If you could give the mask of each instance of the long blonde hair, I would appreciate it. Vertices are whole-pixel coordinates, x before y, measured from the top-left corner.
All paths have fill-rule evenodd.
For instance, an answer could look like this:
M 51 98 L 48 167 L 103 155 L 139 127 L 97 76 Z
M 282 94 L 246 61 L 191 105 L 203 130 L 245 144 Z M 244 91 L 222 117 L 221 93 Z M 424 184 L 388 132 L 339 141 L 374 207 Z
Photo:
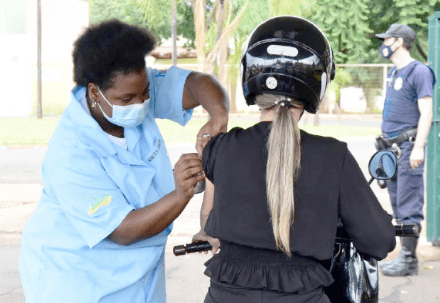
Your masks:
M 295 208 L 294 185 L 294 181 L 299 173 L 301 161 L 301 151 L 300 132 L 297 124 L 287 106 L 282 106 L 278 101 L 289 99 L 294 105 L 300 103 L 283 96 L 265 94 L 256 96 L 255 103 L 262 109 L 269 109 L 274 106 L 275 112 L 275 116 L 271 128 L 267 144 L 268 152 L 266 179 L 267 201 L 272 223 L 273 232 L 276 243 L 278 249 L 282 251 L 289 257 L 291 257 L 290 244 L 290 235 L 291 227 L 294 221 Z

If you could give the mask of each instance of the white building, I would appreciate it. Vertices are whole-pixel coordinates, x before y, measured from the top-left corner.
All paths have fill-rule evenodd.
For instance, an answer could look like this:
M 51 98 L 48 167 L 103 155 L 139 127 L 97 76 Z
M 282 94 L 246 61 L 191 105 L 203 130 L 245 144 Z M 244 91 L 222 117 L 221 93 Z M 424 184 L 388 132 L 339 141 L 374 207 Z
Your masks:
M 0 89 L 1 93 L 0 106 L 0 116 L 19 116 L 24 117 L 35 115 L 37 99 L 37 0 L 0 0 L 0 66 L 2 71 L 0 75 Z M 60 113 L 70 100 L 70 91 L 73 86 L 72 73 L 72 47 L 73 43 L 83 29 L 89 25 L 89 19 L 88 2 L 80 0 L 41 0 L 42 16 L 42 79 L 43 111 L 47 112 Z

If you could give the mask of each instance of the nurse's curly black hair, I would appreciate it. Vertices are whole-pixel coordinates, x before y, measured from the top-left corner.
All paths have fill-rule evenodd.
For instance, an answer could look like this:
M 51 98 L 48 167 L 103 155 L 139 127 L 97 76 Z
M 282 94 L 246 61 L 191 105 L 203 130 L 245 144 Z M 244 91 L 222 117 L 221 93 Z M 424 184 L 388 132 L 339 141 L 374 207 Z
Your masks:
M 74 43 L 73 57 L 74 73 L 74 81 L 79 85 L 86 86 L 90 83 L 94 83 L 104 90 L 112 86 L 112 77 L 120 73 L 126 74 L 135 71 L 139 72 L 146 66 L 145 56 L 155 48 L 156 44 L 156 39 L 150 31 L 144 28 L 127 24 L 118 20 L 114 19 L 88 27 L 85 31 Z

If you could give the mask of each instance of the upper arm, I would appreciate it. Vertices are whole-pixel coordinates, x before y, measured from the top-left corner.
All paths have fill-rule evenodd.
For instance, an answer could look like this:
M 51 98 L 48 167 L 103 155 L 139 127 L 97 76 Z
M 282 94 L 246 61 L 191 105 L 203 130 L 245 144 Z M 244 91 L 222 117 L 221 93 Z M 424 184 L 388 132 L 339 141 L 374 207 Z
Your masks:
M 175 67 L 171 67 L 168 71 L 160 71 L 148 68 L 150 81 L 150 96 L 155 118 L 165 119 L 169 119 L 178 123 L 184 125 L 188 122 L 192 114 L 192 110 L 189 110 L 184 106 L 183 101 L 185 99 L 184 92 L 184 87 L 186 86 L 187 78 L 190 75 L 191 71 Z
M 431 69 L 427 66 L 423 64 L 418 64 L 415 68 L 414 72 L 411 73 L 414 75 L 413 85 L 414 85 L 416 95 L 418 102 L 419 110 L 421 104 L 425 104 L 426 107 L 426 101 L 430 100 L 430 104 L 432 108 L 432 103 L 433 89 L 435 81 L 435 77 Z
M 207 145 L 204 147 L 202 157 L 202 166 L 205 172 L 206 176 L 206 178 L 214 184 L 215 184 L 215 164 L 220 145 L 223 139 L 228 134 L 222 133 L 220 133 L 209 141 Z
M 206 215 L 209 215 L 213 207 L 214 203 L 214 196 L 215 188 L 213 183 L 207 179 L 204 181 L 206 182 L 205 189 L 202 206 L 201 208 L 201 212 Z
M 200 105 L 197 101 L 195 97 L 192 92 L 193 89 L 196 89 L 196 82 L 199 81 L 202 76 L 202 74 L 194 71 L 192 71 L 188 76 L 185 83 L 183 91 L 182 105 L 184 109 L 191 109 L 199 105 Z
M 212 76 L 208 74 L 192 71 L 188 76 L 184 87 L 183 96 L 183 101 L 182 101 L 184 109 L 191 109 L 199 105 L 204 106 L 209 112 L 209 108 L 205 106 L 213 101 L 217 101 L 227 107 L 228 105 L 228 100 L 227 93 L 224 89 L 222 85 Z

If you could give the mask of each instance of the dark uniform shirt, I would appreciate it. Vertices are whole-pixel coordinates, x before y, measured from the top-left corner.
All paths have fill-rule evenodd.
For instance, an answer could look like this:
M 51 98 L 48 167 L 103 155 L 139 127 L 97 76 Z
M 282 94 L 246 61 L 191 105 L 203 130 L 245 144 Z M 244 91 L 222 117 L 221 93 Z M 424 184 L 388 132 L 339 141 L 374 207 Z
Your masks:
M 408 128 L 417 127 L 419 121 L 420 115 L 418 107 L 418 99 L 428 96 L 432 97 L 435 78 L 433 73 L 428 66 L 418 61 L 414 61 L 401 69 L 391 68 L 388 74 L 386 96 L 383 113 L 382 133 L 392 133 L 401 131 Z

